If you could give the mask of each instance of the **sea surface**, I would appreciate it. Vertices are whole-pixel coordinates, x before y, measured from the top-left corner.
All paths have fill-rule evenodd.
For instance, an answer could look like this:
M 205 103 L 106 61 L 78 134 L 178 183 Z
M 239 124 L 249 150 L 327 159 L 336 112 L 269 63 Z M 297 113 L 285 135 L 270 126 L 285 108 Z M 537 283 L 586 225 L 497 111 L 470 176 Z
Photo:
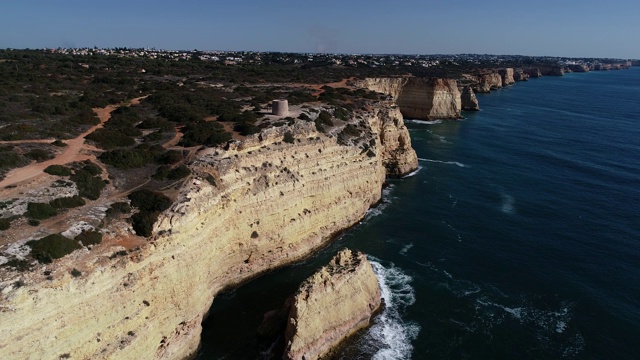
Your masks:
M 200 359 L 263 359 L 270 344 L 260 343 L 254 334 L 265 312 L 279 308 L 300 282 L 329 260 L 341 248 L 348 247 L 365 252 L 373 262 L 387 306 L 369 329 L 361 332 L 336 356 L 340 359 L 640 359 L 640 68 L 618 71 L 581 73 L 535 79 L 486 94 L 478 94 L 481 112 L 465 113 L 462 121 L 406 121 L 420 161 L 420 170 L 411 177 L 389 181 L 382 203 L 361 222 L 309 260 L 270 273 L 216 299 L 204 327 Z

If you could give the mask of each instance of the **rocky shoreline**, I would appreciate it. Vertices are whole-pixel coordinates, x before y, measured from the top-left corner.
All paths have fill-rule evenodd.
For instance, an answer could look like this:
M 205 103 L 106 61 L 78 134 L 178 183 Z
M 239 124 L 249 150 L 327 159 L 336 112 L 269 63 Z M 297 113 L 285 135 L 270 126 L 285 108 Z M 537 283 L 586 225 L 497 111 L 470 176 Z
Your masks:
M 177 359 L 191 357 L 199 347 L 202 320 L 218 293 L 270 270 L 302 259 L 329 242 L 334 234 L 357 223 L 380 198 L 385 177 L 408 174 L 417 168 L 417 158 L 402 116 L 420 119 L 459 119 L 462 110 L 479 110 L 474 91 L 485 92 L 536 76 L 564 74 L 565 68 L 495 70 L 461 79 L 370 78 L 357 83 L 363 87 L 387 94 L 390 100 L 378 102 L 366 111 L 355 113 L 353 121 L 363 133 L 359 140 L 340 141 L 336 135 L 320 133 L 312 123 L 299 120 L 281 127 L 264 129 L 259 133 L 229 144 L 225 149 L 208 149 L 199 153 L 190 166 L 195 176 L 178 190 L 177 200 L 155 223 L 152 240 L 135 247 L 97 247 L 91 252 L 77 251 L 36 271 L 13 278 L 3 278 L 0 317 L 3 327 L 0 352 L 4 358 L 138 358 Z M 359 315 L 345 329 L 322 340 L 323 345 L 290 345 L 291 359 L 308 350 L 319 354 L 365 323 Z M 335 260 L 334 267 L 348 262 L 358 268 L 363 255 L 343 254 Z M 324 285 L 338 280 L 340 272 L 328 271 L 314 278 Z M 286 331 L 294 335 L 304 333 L 317 337 L 322 330 L 296 328 Z M 297 297 L 296 310 L 312 305 Z M 78 277 L 68 271 L 77 267 L 83 275 Z M 300 291 L 311 296 L 313 286 Z M 367 296 L 368 310 L 374 302 Z M 314 320 L 294 320 L 299 324 Z

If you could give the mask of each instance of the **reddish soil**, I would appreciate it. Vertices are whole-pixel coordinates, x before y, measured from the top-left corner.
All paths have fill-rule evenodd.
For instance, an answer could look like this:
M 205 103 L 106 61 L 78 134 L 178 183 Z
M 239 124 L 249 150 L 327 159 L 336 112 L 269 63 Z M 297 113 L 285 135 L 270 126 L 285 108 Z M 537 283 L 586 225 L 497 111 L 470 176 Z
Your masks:
M 119 105 L 109 105 L 104 108 L 94 108 L 93 110 L 100 119 L 100 123 L 90 128 L 86 131 L 75 138 L 64 141 L 67 145 L 62 152 L 54 158 L 40 163 L 32 163 L 23 167 L 11 170 L 0 183 L 0 189 L 11 185 L 15 185 L 43 174 L 43 170 L 50 165 L 63 165 L 68 163 L 90 159 L 95 161 L 95 155 L 82 150 L 96 150 L 95 148 L 85 144 L 85 137 L 98 129 L 103 127 L 105 122 L 109 120 L 112 111 L 119 106 L 126 106 L 139 104 L 141 99 L 147 96 L 134 99 L 128 103 Z M 51 142 L 54 140 L 23 140 L 25 141 L 12 142 L 15 143 Z

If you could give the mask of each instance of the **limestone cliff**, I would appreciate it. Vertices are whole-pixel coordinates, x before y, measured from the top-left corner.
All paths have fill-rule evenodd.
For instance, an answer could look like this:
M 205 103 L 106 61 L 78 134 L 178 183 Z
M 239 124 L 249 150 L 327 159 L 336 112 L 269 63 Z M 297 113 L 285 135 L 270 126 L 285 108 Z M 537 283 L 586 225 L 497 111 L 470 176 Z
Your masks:
M 488 93 L 493 89 L 497 89 L 502 88 L 503 81 L 501 76 L 496 72 L 491 72 L 493 73 L 483 74 L 478 77 L 477 83 L 473 91 L 480 93 Z
M 478 101 L 473 90 L 470 86 L 465 86 L 462 91 L 461 100 L 462 105 L 462 109 L 468 111 L 475 111 L 479 110 L 479 106 Z
M 542 76 L 564 76 L 565 71 L 563 67 L 558 65 L 559 66 L 544 65 L 542 66 L 538 66 L 539 71 Z
M 523 69 L 516 69 L 515 68 L 513 77 L 515 81 L 528 81 L 529 79 L 529 75 L 526 73 L 525 73 Z
M 452 79 L 428 78 L 403 77 L 401 78 L 368 78 L 357 82 L 356 85 L 368 89 L 386 94 L 390 96 L 400 108 L 402 115 L 407 118 L 428 120 L 433 119 L 456 119 L 460 118 L 461 106 L 460 91 L 458 89 L 456 80 Z
M 502 87 L 507 86 L 515 83 L 514 76 L 514 69 L 512 68 L 504 68 L 506 69 L 501 69 L 498 71 L 501 77 L 502 81 Z
M 154 236 L 148 240 L 124 235 L 115 228 L 108 228 L 103 243 L 88 251 L 80 250 L 29 273 L 18 273 L 0 283 L 0 321 L 3 331 L 0 340 L 0 359 L 181 359 L 193 354 L 198 349 L 202 320 L 217 293 L 223 289 L 240 283 L 276 267 L 299 260 L 327 242 L 333 234 L 354 224 L 364 216 L 368 208 L 379 200 L 386 172 L 384 164 L 401 163 L 390 171 L 395 174 L 418 167 L 399 111 L 377 104 L 370 111 L 357 113 L 353 116 L 363 130 L 362 146 L 341 146 L 334 136 L 317 132 L 313 123 L 297 120 L 293 125 L 267 129 L 232 144 L 226 149 L 207 149 L 199 153 L 190 166 L 194 175 L 177 190 L 176 201 L 170 209 L 161 214 L 154 228 Z M 282 141 L 287 130 L 294 134 L 294 143 Z M 81 274 L 70 275 L 71 268 L 77 268 Z
M 530 68 L 524 69 L 525 74 L 529 75 L 530 78 L 538 78 L 542 76 L 542 73 L 541 73 L 539 68 L 535 67 Z
M 589 66 L 582 64 L 572 64 L 567 67 L 573 72 L 588 72 L 590 71 Z
M 348 249 L 342 251 L 332 259 L 328 266 L 322 268 L 303 283 L 295 296 L 289 315 L 285 336 L 287 344 L 283 358 L 290 360 L 313 360 L 323 356 L 347 337 L 363 327 L 367 326 L 373 313 L 381 304 L 380 286 L 370 264 L 363 253 L 353 253 Z

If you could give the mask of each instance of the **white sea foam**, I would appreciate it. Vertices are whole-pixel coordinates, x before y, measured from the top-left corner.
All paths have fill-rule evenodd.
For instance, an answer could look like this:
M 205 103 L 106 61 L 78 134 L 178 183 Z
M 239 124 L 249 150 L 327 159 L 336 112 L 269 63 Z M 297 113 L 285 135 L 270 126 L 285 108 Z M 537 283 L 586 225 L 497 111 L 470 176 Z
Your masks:
M 419 124 L 430 125 L 441 124 L 442 122 L 442 120 L 431 120 L 431 121 L 412 119 L 408 119 L 404 121 L 407 121 L 413 123 Z
M 406 307 L 412 305 L 415 301 L 414 289 L 410 285 L 412 278 L 395 266 L 385 267 L 374 259 L 370 259 L 374 271 L 377 276 L 385 306 L 381 314 L 375 318 L 373 325 L 368 330 L 364 337 L 365 347 L 372 351 L 374 359 L 382 360 L 393 359 L 410 359 L 413 348 L 411 341 L 416 338 L 420 328 L 416 323 L 404 321 L 401 314 Z
M 424 161 L 429 162 L 446 164 L 455 165 L 459 167 L 466 167 L 468 166 L 464 164 L 459 162 L 453 161 L 443 161 L 430 159 L 422 158 L 418 158 L 419 161 Z
M 515 204 L 515 200 L 511 195 L 504 193 L 500 195 L 502 199 L 501 207 L 501 211 L 504 213 L 511 215 L 515 213 L 515 209 L 514 204 Z
M 383 212 L 389 205 L 393 199 L 392 195 L 395 185 L 391 184 L 382 190 L 381 199 L 377 206 L 368 209 L 365 216 L 365 220 L 369 218 L 377 216 L 383 213 Z
M 422 166 L 418 166 L 418 168 L 412 172 L 408 174 L 403 176 L 402 178 L 405 178 L 412 177 L 419 173 L 422 168 Z
M 414 244 L 412 243 L 408 243 L 410 244 L 405 245 L 399 252 L 400 255 L 406 256 L 409 249 L 410 250 L 413 246 Z

